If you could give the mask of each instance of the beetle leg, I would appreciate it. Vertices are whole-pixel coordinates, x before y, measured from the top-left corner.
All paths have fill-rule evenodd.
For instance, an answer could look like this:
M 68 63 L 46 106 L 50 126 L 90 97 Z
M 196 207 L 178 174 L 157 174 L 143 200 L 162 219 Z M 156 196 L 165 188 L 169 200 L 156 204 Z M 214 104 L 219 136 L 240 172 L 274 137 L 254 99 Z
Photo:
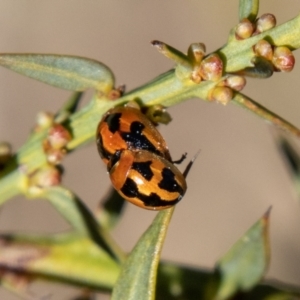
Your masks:
M 187 156 L 187 153 L 184 153 L 181 157 L 180 159 L 173 161 L 171 162 L 174 164 L 180 164 L 184 161 Z

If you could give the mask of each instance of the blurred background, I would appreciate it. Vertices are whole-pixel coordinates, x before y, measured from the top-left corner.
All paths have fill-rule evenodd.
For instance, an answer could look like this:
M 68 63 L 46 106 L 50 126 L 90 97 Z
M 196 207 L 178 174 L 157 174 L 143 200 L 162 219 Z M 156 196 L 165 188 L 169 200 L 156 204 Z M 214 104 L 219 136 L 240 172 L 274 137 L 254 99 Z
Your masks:
M 272 256 L 268 276 L 292 284 L 300 284 L 300 244 L 299 231 L 300 219 L 299 202 L 289 172 L 275 144 L 274 131 L 269 125 L 254 115 L 234 105 L 222 106 L 195 98 L 168 109 L 174 120 L 167 126 L 162 125 L 159 129 L 165 138 L 174 159 L 187 151 L 189 159 L 201 148 L 201 152 L 188 177 L 188 190 L 182 202 L 177 205 L 162 254 L 164 259 L 204 268 L 212 268 L 216 262 L 257 219 L 272 205 L 270 233 Z M 114 71 L 117 85 L 126 84 L 127 92 L 173 67 L 173 63 L 158 53 L 149 43 L 154 39 L 161 40 L 185 52 L 191 42 L 204 42 L 209 53 L 225 43 L 230 29 L 238 22 L 238 1 L 194 1 L 167 0 L 161 1 L 80 0 L 22 1 L 0 0 L 0 52 L 23 52 L 69 54 L 89 57 L 103 62 Z M 39 111 L 57 111 L 71 93 L 35 81 L 1 68 L 0 73 L 0 140 L 11 142 L 15 151 L 24 143 Z M 64 185 L 72 189 L 93 209 L 106 194 L 110 185 L 105 168 L 97 153 L 96 147 L 93 142 L 70 155 L 64 161 L 65 170 Z M 300 128 L 299 76 L 300 68 L 298 64 L 290 74 L 277 73 L 269 80 L 249 79 L 244 93 Z M 1 208 L 0 225 L 1 232 L 13 231 L 49 233 L 65 230 L 69 227 L 46 201 L 27 200 L 22 196 L 10 201 Z M 130 251 L 156 214 L 127 204 L 124 215 L 113 232 L 114 237 L 125 251 Z M 264 0 L 261 4 L 259 15 L 267 12 L 275 14 L 278 24 L 293 18 L 299 10 L 299 0 Z M 69 299 L 77 294 L 73 288 L 42 283 L 32 286 L 38 295 L 51 294 L 53 299 Z M 13 300 L 17 297 L 0 288 L 0 299 Z M 300 58 L 296 50 L 296 60 Z M 179 167 L 184 169 L 185 163 Z

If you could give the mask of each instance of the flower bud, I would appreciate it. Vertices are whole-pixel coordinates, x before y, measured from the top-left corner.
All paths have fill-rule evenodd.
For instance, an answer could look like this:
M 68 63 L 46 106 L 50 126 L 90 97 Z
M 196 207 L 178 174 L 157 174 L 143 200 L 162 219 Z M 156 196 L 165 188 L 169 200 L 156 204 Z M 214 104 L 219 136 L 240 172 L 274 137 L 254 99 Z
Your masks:
M 256 33 L 259 33 L 264 32 L 276 26 L 276 19 L 274 15 L 269 13 L 265 13 L 267 14 L 264 14 L 256 20 Z
M 71 136 L 69 132 L 68 132 L 66 128 L 59 124 L 55 124 L 54 126 L 50 128 L 48 135 L 48 140 L 50 148 L 56 149 L 60 149 L 66 146 L 69 141 L 71 140 Z
M 51 148 L 46 151 L 46 153 L 47 161 L 52 165 L 56 165 L 60 164 L 63 159 L 64 158 L 66 153 L 65 149 L 53 149 Z
M 4 165 L 12 156 L 12 149 L 10 144 L 6 142 L 0 142 L 0 165 Z
M 291 50 L 288 48 L 284 46 L 278 46 L 280 47 L 275 47 L 273 55 L 272 62 L 276 69 L 283 72 L 288 72 L 292 71 L 293 68 L 295 63 L 295 59 L 293 54 Z
M 244 88 L 246 84 L 246 80 L 245 77 L 241 76 L 233 75 L 232 76 L 228 76 L 225 80 L 225 85 L 236 91 L 240 91 Z
M 191 76 L 190 78 L 194 83 L 199 84 L 202 80 L 202 79 L 199 72 L 199 67 L 197 67 L 191 72 Z
M 28 194 L 32 196 L 35 196 L 39 194 L 43 188 L 45 188 L 58 185 L 61 183 L 61 175 L 60 171 L 56 168 L 51 166 L 47 166 L 42 169 L 39 170 L 29 177 L 29 181 Z
M 125 106 L 128 107 L 134 108 L 140 110 L 141 108 L 139 104 L 135 101 L 130 101 L 126 103 Z
M 111 100 L 115 100 L 119 98 L 124 94 L 125 90 L 125 85 L 122 85 L 120 86 L 116 89 L 112 89 L 108 94 L 108 98 Z
M 59 185 L 61 182 L 61 175 L 59 171 L 56 168 L 52 167 L 48 167 L 50 168 L 45 168 L 36 174 L 35 181 L 38 186 L 43 187 L 47 187 Z
M 39 112 L 36 117 L 36 126 L 35 131 L 38 131 L 45 128 L 48 128 L 53 124 L 54 116 L 52 113 L 48 112 L 41 111 L 43 112 Z
M 146 116 L 155 124 L 160 123 L 164 124 L 168 124 L 172 119 L 170 115 L 164 106 L 157 104 L 159 105 L 154 105 L 148 108 L 146 112 Z
M 257 54 L 259 56 L 266 58 L 266 59 L 271 61 L 273 56 L 273 50 L 271 44 L 265 40 L 260 40 L 255 46 L 254 44 L 254 49 L 253 47 L 255 54 Z
M 251 37 L 254 31 L 254 25 L 247 19 L 245 18 L 241 20 L 241 22 L 237 25 L 235 33 L 236 38 L 239 40 L 245 39 Z
M 193 65 L 199 64 L 202 60 L 205 55 L 206 49 L 205 45 L 202 43 L 193 43 L 189 46 L 188 50 L 188 54 L 187 54 L 189 59 Z
M 219 56 L 218 54 L 214 53 L 207 57 L 201 62 L 199 70 L 199 75 L 203 78 L 201 79 L 207 80 L 216 81 L 220 79 L 222 75 L 223 71 L 223 62 Z
M 211 92 L 210 96 L 210 100 L 215 101 L 224 105 L 228 104 L 229 101 L 232 100 L 233 94 L 233 92 L 231 88 L 224 86 L 216 86 Z

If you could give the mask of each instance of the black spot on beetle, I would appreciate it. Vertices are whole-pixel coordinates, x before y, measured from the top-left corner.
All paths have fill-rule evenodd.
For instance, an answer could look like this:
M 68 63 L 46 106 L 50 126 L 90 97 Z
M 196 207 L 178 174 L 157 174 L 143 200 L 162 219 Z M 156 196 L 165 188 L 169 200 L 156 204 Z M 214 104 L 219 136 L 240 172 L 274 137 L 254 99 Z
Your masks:
M 181 197 L 175 199 L 170 201 L 161 199 L 156 193 L 151 193 L 150 195 L 146 195 L 139 193 L 139 199 L 143 202 L 145 206 L 154 207 L 166 206 L 173 205 L 180 201 Z
M 126 196 L 130 198 L 137 197 L 138 197 L 139 191 L 138 193 L 138 188 L 136 184 L 132 179 L 128 178 L 127 178 L 124 184 L 121 189 L 122 193 Z
M 134 121 L 133 123 L 132 121 L 130 128 L 130 132 L 134 134 L 139 135 L 139 136 L 142 135 L 142 132 L 145 127 L 145 125 L 138 121 Z
M 114 114 L 110 114 L 103 120 L 108 124 L 109 130 L 113 133 L 114 133 L 120 129 L 120 120 L 122 113 L 112 113 Z
M 130 132 L 121 132 L 120 134 L 121 136 L 126 142 L 128 144 L 133 148 L 138 149 L 147 150 L 156 154 L 161 155 L 161 154 L 156 148 L 147 138 L 143 133 L 143 129 L 146 127 L 141 122 L 135 121 L 133 123 L 132 121 L 130 128 Z
M 175 174 L 168 168 L 164 168 L 162 171 L 162 180 L 160 181 L 158 185 L 160 188 L 165 190 L 169 192 L 177 192 L 181 195 L 183 194 L 183 190 L 181 186 L 179 185 L 175 179 Z
M 134 162 L 132 165 L 132 169 L 133 169 L 140 173 L 146 180 L 150 181 L 154 175 L 153 172 L 150 167 L 152 163 L 151 161 L 147 161 L 145 162 Z
M 157 194 L 152 192 L 150 195 L 145 195 L 139 192 L 137 184 L 131 179 L 127 178 L 121 190 L 124 195 L 129 198 L 137 198 L 141 201 L 142 201 L 145 206 L 152 207 L 158 207 L 165 206 L 174 205 L 182 199 L 182 195 L 181 195 L 177 198 L 173 200 L 164 200 L 160 198 Z
M 121 152 L 120 150 L 116 151 L 110 158 L 110 162 L 109 167 L 110 167 L 108 171 L 110 171 L 111 168 L 120 160 Z

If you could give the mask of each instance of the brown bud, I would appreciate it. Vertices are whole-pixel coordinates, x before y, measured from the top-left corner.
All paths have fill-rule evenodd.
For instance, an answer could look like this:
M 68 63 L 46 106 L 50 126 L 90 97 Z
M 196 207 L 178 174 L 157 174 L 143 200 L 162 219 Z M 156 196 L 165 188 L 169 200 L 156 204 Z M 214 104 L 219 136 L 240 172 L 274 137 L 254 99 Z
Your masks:
M 240 23 L 237 25 L 235 33 L 237 39 L 241 40 L 244 39 L 251 37 L 254 31 L 254 27 L 253 23 L 251 23 L 248 19 L 244 18 L 245 19 L 242 19 Z
M 211 92 L 210 96 L 210 100 L 215 101 L 224 105 L 228 104 L 231 99 L 232 99 L 233 95 L 232 89 L 228 87 L 224 86 L 216 86 Z
M 223 71 L 223 62 L 219 56 L 215 52 L 207 57 L 201 62 L 199 70 L 199 75 L 205 80 L 217 81 L 221 78 Z
M 295 63 L 295 59 L 293 54 L 291 50 L 288 48 L 284 46 L 278 46 L 280 47 L 275 47 L 274 51 L 273 56 L 272 62 L 276 69 L 283 72 L 288 72 L 292 71 L 293 68 Z
M 49 144 L 52 149 L 60 149 L 66 146 L 69 141 L 71 140 L 71 136 L 67 129 L 61 125 L 59 124 L 55 124 L 54 126 L 50 128 L 48 135 L 48 140 Z
M 228 76 L 225 80 L 225 85 L 236 91 L 240 91 L 244 88 L 246 84 L 246 80 L 245 77 L 241 76 L 233 75 L 232 76 Z
M 115 100 L 121 97 L 122 97 L 125 92 L 126 85 L 122 85 L 120 86 L 116 89 L 112 89 L 108 94 L 108 98 L 111 100 Z
M 276 19 L 274 15 L 269 13 L 265 13 L 267 14 L 264 14 L 256 20 L 256 33 L 259 33 L 264 32 L 276 26 Z
M 28 194 L 32 196 L 38 195 L 41 191 L 44 187 L 45 188 L 58 185 L 61 183 L 61 174 L 57 168 L 51 166 L 47 166 L 42 169 L 39 170 L 33 174 L 29 177 L 29 181 Z
M 48 187 L 58 185 L 61 183 L 61 175 L 59 171 L 55 168 L 54 167 L 50 167 L 42 170 L 37 174 L 37 182 L 39 186 L 44 187 Z
M 254 44 L 254 49 L 253 47 L 255 54 L 256 54 L 267 59 L 268 60 L 272 60 L 273 54 L 273 50 L 271 44 L 265 40 L 260 40 L 255 46 Z

